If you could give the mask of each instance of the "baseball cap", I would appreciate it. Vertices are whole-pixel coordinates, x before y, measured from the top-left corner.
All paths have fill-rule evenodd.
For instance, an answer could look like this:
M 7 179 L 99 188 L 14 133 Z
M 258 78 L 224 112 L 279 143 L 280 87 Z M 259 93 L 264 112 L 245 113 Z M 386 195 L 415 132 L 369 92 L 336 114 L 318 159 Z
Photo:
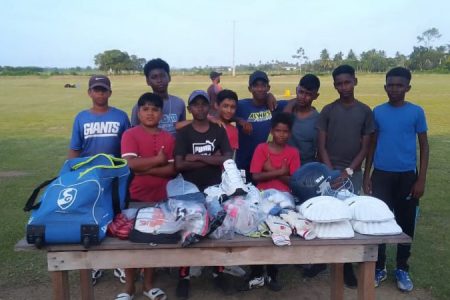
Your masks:
M 262 80 L 268 83 L 269 83 L 269 80 L 267 75 L 265 72 L 258 70 L 257 70 L 250 75 L 249 80 L 249 86 L 253 85 L 257 80 Z
M 214 79 L 222 75 L 222 73 L 220 72 L 212 71 L 210 74 L 210 79 Z
M 188 99 L 188 105 L 191 104 L 191 103 L 194 99 L 198 97 L 202 97 L 206 99 L 208 102 L 209 104 L 210 100 L 208 95 L 205 91 L 201 90 L 194 90 L 190 95 Z
M 95 87 L 102 87 L 110 91 L 111 91 L 111 83 L 108 77 L 103 75 L 94 75 L 90 77 L 89 82 L 89 89 L 91 89 Z

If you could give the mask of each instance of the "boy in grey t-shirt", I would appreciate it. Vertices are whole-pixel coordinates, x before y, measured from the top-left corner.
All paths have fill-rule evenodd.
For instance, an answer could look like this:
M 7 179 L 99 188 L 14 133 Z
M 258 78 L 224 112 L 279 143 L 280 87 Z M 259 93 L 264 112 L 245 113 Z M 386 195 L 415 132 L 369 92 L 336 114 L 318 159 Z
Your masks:
M 325 106 L 322 110 L 320 114 L 317 127 L 319 129 L 318 142 L 319 159 L 331 169 L 336 169 L 341 171 L 341 177 L 350 178 L 353 184 L 355 193 L 359 194 L 362 184 L 362 180 L 361 165 L 367 153 L 370 139 L 370 135 L 374 132 L 375 128 L 372 110 L 366 105 L 354 98 L 354 88 L 358 82 L 353 67 L 346 65 L 341 65 L 333 71 L 334 86 L 340 95 L 339 99 Z
M 149 61 L 144 67 L 144 76 L 145 74 L 147 84 L 152 88 L 153 92 L 158 95 L 164 100 L 163 111 L 163 116 L 159 124 L 159 128 L 169 132 L 174 136 L 176 135 L 176 130 L 175 125 L 177 122 L 186 120 L 186 109 L 185 102 L 181 99 L 175 96 L 168 94 L 168 86 L 171 80 L 170 73 L 170 67 L 164 60 L 157 58 Z M 137 104 L 132 108 L 131 121 L 131 125 L 135 126 L 139 124 L 139 120 L 137 116 L 138 109 Z
M 312 106 L 313 101 L 317 99 L 319 95 L 320 81 L 318 77 L 312 74 L 307 74 L 301 78 L 299 84 L 296 89 L 296 98 L 291 100 L 284 110 L 286 112 L 292 113 L 294 117 L 294 121 L 291 136 L 288 143 L 298 149 L 300 154 L 301 164 L 317 161 L 317 130 L 316 126 L 319 115 L 318 111 Z
M 339 94 L 339 99 L 325 106 L 322 110 L 320 114 L 317 126 L 319 130 L 318 141 L 318 145 L 319 159 L 330 168 L 340 170 L 342 178 L 349 178 L 352 182 L 355 194 L 359 194 L 362 186 L 362 178 L 361 165 L 368 151 L 370 136 L 374 132 L 375 128 L 372 111 L 368 106 L 355 99 L 354 94 L 354 89 L 357 84 L 357 80 L 354 68 L 348 65 L 341 65 L 334 70 L 332 74 L 335 88 Z M 344 264 L 344 283 L 349 287 L 356 287 L 357 281 L 350 263 Z

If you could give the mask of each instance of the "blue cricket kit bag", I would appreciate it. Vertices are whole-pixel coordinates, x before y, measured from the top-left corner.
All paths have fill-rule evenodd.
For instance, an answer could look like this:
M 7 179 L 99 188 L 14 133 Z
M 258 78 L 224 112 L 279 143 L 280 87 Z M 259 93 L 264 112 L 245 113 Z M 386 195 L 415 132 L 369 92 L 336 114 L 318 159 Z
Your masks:
M 44 244 L 67 244 L 82 243 L 86 248 L 93 244 L 99 244 L 106 234 L 108 224 L 113 220 L 114 216 L 122 210 L 127 204 L 127 196 L 130 173 L 126 160 L 117 158 L 106 154 L 99 154 L 94 156 L 70 159 L 65 162 L 58 177 L 44 182 L 33 191 L 25 206 L 24 211 L 32 211 L 26 230 L 27 242 L 39 248 Z M 41 189 L 48 185 L 37 204 L 34 203 Z

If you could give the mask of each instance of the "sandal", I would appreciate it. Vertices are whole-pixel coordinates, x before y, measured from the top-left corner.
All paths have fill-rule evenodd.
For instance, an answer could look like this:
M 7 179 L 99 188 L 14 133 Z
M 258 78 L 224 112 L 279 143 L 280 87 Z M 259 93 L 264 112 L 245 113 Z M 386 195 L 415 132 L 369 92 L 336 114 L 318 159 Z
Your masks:
M 167 295 L 159 288 L 153 288 L 146 292 L 144 290 L 143 294 L 151 300 L 165 300 L 167 299 Z
M 132 300 L 134 299 L 134 295 L 131 295 L 127 293 L 121 293 L 116 296 L 115 300 Z

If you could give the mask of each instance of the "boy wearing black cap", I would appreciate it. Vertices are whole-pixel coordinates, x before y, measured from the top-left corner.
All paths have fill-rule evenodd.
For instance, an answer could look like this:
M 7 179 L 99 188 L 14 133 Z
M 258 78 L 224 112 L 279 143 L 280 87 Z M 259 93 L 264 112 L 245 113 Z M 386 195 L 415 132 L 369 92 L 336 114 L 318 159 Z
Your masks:
M 288 101 L 280 101 L 276 102 L 276 107 L 272 112 L 269 106 L 271 99 L 269 79 L 266 73 L 258 70 L 251 74 L 249 78 L 249 85 L 248 89 L 252 95 L 252 98 L 239 100 L 236 112 L 236 117 L 238 126 L 239 138 L 239 148 L 236 153 L 236 163 L 239 169 L 243 169 L 246 171 L 247 181 L 251 180 L 249 171 L 253 153 L 258 144 L 266 142 L 269 136 L 271 128 L 272 113 L 282 112 L 284 107 Z
M 110 79 L 103 75 L 93 75 L 89 80 L 88 94 L 92 101 L 92 109 L 84 110 L 77 114 L 74 120 L 68 158 L 83 157 L 95 155 L 99 153 L 105 153 L 110 154 L 116 157 L 120 157 L 121 153 L 121 139 L 124 131 L 130 127 L 130 122 L 126 113 L 116 108 L 109 106 L 108 102 L 112 92 Z M 92 279 L 94 286 L 103 273 L 102 270 L 94 269 L 92 272 Z M 125 276 L 122 269 L 114 269 L 114 275 L 123 283 L 125 283 Z
M 207 92 L 208 95 L 210 100 L 210 113 L 211 115 L 215 115 L 216 111 L 215 103 L 217 102 L 217 95 L 222 89 L 222 88 L 220 84 L 220 77 L 222 73 L 214 71 L 213 70 L 210 74 L 210 78 L 212 82 L 210 86 L 208 87 Z
M 183 176 L 185 180 L 192 182 L 202 191 L 207 187 L 221 182 L 221 169 L 224 161 L 232 157 L 232 151 L 225 130 L 218 125 L 211 122 L 207 118 L 210 106 L 209 98 L 206 92 L 200 90 L 196 90 L 191 93 L 188 102 L 188 111 L 193 115 L 193 122 L 179 130 L 176 141 L 175 154 L 175 167 Z
M 225 130 L 220 126 L 209 121 L 207 117 L 210 107 L 210 101 L 207 93 L 201 90 L 195 90 L 190 95 L 188 101 L 188 111 L 193 115 L 193 121 L 189 124 L 178 131 L 176 141 L 174 153 L 176 170 L 182 174 L 184 179 L 193 183 L 202 191 L 209 186 L 219 184 L 221 180 L 222 166 L 224 161 L 232 157 L 232 151 Z M 179 298 L 186 299 L 189 297 L 190 282 L 189 277 L 189 267 L 181 267 L 179 271 L 179 281 L 177 287 L 176 293 Z M 223 274 L 223 267 L 216 267 L 213 274 L 216 285 L 225 291 L 228 290 Z
M 92 106 L 90 109 L 81 111 L 75 118 L 73 126 L 68 158 L 91 156 L 100 153 L 105 153 L 120 157 L 120 143 L 123 132 L 130 127 L 130 123 L 127 114 L 123 111 L 113 107 L 109 106 L 108 101 L 112 93 L 110 79 L 103 75 L 93 75 L 89 81 L 88 95 L 92 100 Z

